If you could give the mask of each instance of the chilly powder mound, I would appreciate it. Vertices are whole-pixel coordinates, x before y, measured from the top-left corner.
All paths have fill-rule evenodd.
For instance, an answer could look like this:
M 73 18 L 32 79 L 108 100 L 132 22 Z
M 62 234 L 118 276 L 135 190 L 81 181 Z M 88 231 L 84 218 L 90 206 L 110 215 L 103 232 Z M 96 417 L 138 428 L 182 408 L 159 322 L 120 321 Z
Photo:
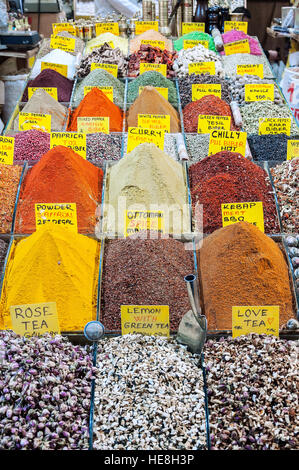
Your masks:
M 206 115 L 231 116 L 231 123 L 230 130 L 238 130 L 234 124 L 233 116 L 229 105 L 224 101 L 218 97 L 213 95 L 208 95 L 198 100 L 187 104 L 183 110 L 183 116 L 184 128 L 185 132 L 190 132 L 197 133 L 198 129 L 198 115 Z
M 127 127 L 138 127 L 138 114 L 157 114 L 170 115 L 170 133 L 176 133 L 180 132 L 180 121 L 178 112 L 174 109 L 172 105 L 153 87 L 146 87 L 130 107 L 127 113 Z
M 190 310 L 190 306 L 184 276 L 194 271 L 192 251 L 185 250 L 184 243 L 173 239 L 140 239 L 131 237 L 124 240 L 117 240 L 109 241 L 105 247 L 103 270 L 102 291 L 101 320 L 107 330 L 121 330 L 121 305 L 169 305 L 170 330 L 176 330 L 183 315 Z
M 35 203 L 77 203 L 78 232 L 93 233 L 97 220 L 96 210 L 101 201 L 101 197 L 103 177 L 103 171 L 84 159 L 69 148 L 61 146 L 57 146 L 46 153 L 36 165 L 29 170 L 22 185 L 18 206 L 15 231 L 18 233 L 31 233 L 36 230 L 35 217 Z
M 21 100 L 25 102 L 28 101 L 28 87 L 38 87 L 47 88 L 45 87 L 53 88 L 57 88 L 57 94 L 59 102 L 69 102 L 71 97 L 73 85 L 74 82 L 54 70 L 50 69 L 45 69 L 33 80 L 29 80 Z
M 67 126 L 67 130 L 77 132 L 77 117 L 109 117 L 109 124 L 110 132 L 121 132 L 123 125 L 123 112 L 120 108 L 110 101 L 108 97 L 100 90 L 97 88 L 93 88 L 83 99 L 78 107 L 73 111 Z
M 196 214 L 195 208 L 197 204 L 203 204 L 203 229 L 204 233 L 210 233 L 222 226 L 222 218 L 221 203 L 227 203 L 250 202 L 263 202 L 265 233 L 279 233 L 280 231 L 272 186 L 265 170 L 237 153 L 224 151 L 209 156 L 198 162 L 190 166 L 189 171 L 193 214 Z M 197 226 L 200 222 L 196 220 Z
M 281 250 L 275 242 L 256 227 L 246 222 L 241 222 L 219 229 L 204 239 L 202 247 L 198 252 L 198 263 L 201 286 L 202 302 L 205 314 L 207 318 L 209 330 L 232 330 L 232 306 L 251 305 L 265 306 L 270 305 L 279 306 L 279 321 L 280 327 L 294 316 L 288 269 L 287 263 Z
M 87 322 L 96 319 L 96 310 L 100 243 L 93 239 L 58 226 L 44 226 L 28 237 L 13 242 L 9 261 L 6 269 L 0 306 L 0 329 L 11 329 L 10 305 L 16 305 L 31 304 L 41 302 L 56 302 L 59 323 L 61 331 L 82 331 Z
M 22 171 L 22 166 L 16 166 L 0 164 L 0 233 L 10 233 L 12 228 L 13 214 L 16 200 L 17 192 L 18 187 Z
M 50 135 L 51 134 L 33 129 L 26 131 L 20 132 L 13 136 L 15 140 L 14 141 L 14 163 L 30 162 L 34 163 L 39 160 L 46 153 L 50 150 Z

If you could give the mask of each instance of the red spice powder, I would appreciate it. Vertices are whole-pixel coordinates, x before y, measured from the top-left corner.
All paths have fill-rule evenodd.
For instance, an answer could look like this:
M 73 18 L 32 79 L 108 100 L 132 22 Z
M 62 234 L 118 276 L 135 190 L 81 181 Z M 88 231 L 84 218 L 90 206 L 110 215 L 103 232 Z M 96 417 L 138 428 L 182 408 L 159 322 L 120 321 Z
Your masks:
M 16 233 L 31 233 L 36 230 L 35 219 L 35 203 L 77 203 L 78 232 L 89 233 L 94 232 L 94 228 L 97 220 L 96 215 L 96 210 L 101 200 L 101 196 L 103 179 L 103 171 L 89 162 L 85 160 L 71 149 L 63 146 L 57 146 L 46 153 L 36 165 L 29 170 L 22 185 L 19 200 L 15 230 Z
M 121 132 L 123 125 L 123 111 L 117 106 L 112 102 L 107 97 L 102 91 L 97 88 L 93 88 L 83 99 L 80 104 L 73 112 L 67 127 L 67 130 L 77 132 L 77 117 L 109 117 L 110 132 Z
M 239 130 L 234 124 L 233 116 L 231 112 L 230 106 L 224 101 L 218 97 L 213 95 L 207 95 L 200 99 L 201 100 L 194 101 L 186 105 L 183 111 L 184 130 L 187 132 L 197 133 L 198 127 L 198 115 L 208 115 L 231 116 L 231 125 L 230 130 Z
M 264 224 L 266 233 L 278 233 L 280 232 L 273 192 L 271 184 L 264 169 L 261 168 L 239 154 L 224 151 L 208 157 L 190 166 L 189 171 L 191 194 L 193 212 L 195 215 L 195 205 L 198 203 L 203 205 L 203 227 L 204 233 L 210 233 L 222 227 L 222 219 L 221 204 L 232 202 L 253 202 L 262 201 L 264 212 Z

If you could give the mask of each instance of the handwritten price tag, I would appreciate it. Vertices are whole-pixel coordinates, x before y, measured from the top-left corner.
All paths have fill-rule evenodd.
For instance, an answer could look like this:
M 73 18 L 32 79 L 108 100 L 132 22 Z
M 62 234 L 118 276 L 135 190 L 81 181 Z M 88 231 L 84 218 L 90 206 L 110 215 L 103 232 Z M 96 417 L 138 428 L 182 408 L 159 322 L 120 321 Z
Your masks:
M 274 101 L 274 85 L 273 83 L 271 84 L 245 84 L 245 101 L 251 102 L 258 101 Z
M 28 113 L 20 112 L 19 115 L 19 130 L 22 131 L 33 129 L 36 129 L 47 133 L 51 132 L 51 115 L 34 113 Z
M 208 61 L 210 62 L 206 62 L 190 63 L 188 66 L 188 72 L 190 76 L 192 73 L 199 74 L 203 74 L 208 73 L 211 75 L 215 75 L 215 62 L 214 62 Z
M 225 21 L 224 24 L 224 33 L 229 31 L 234 30 L 242 31 L 246 34 L 247 34 L 248 24 L 247 22 L 231 21 Z
M 184 40 L 183 43 L 183 48 L 186 49 L 192 48 L 197 46 L 200 45 L 204 46 L 205 48 L 209 49 L 209 41 L 207 40 Z
M 219 97 L 221 100 L 221 84 L 192 84 L 192 101 L 196 101 L 201 99 L 203 97 L 209 95 L 213 95 Z
M 56 304 L 56 302 L 45 302 L 43 303 L 27 304 L 11 306 L 10 309 L 10 313 L 13 331 L 18 334 L 25 337 L 38 336 L 48 333 L 55 335 L 60 334 L 60 330 Z
M 121 305 L 121 315 L 122 335 L 129 334 L 129 333 L 134 334 L 139 333 L 149 335 L 169 336 L 169 306 L 163 305 Z
M 165 64 L 147 63 L 140 63 L 140 75 L 147 71 L 151 71 L 152 70 L 161 73 L 165 78 L 167 75 L 167 65 Z
M 259 135 L 280 134 L 284 133 L 285 134 L 289 136 L 290 135 L 291 127 L 291 118 L 259 118 Z
M 232 332 L 233 338 L 251 333 L 262 334 L 269 334 L 279 337 L 279 306 L 232 306 Z
M 205 32 L 205 23 L 197 22 L 188 22 L 183 22 L 182 25 L 182 35 L 188 34 L 188 33 L 196 31 L 199 32 Z
M 247 136 L 247 133 L 243 132 L 235 131 L 219 130 L 215 130 L 210 133 L 209 151 L 209 155 L 217 153 L 223 151 L 236 152 L 240 154 L 245 157 Z
M 240 75 L 246 75 L 244 74 L 250 75 L 254 75 L 260 77 L 262 80 L 264 77 L 263 64 L 239 64 L 241 65 L 237 65 L 237 74 Z
M 41 61 L 41 71 L 43 71 L 45 69 L 50 69 L 54 70 L 64 76 L 67 77 L 68 73 L 68 66 L 66 65 L 53 63 Z
M 85 86 L 84 89 L 84 98 L 93 88 L 97 88 L 103 92 L 109 99 L 109 100 L 113 102 L 113 87 L 111 86 L 103 86 L 105 87 L 97 86 Z
M 13 165 L 14 153 L 14 138 L 12 137 L 0 136 L 0 164 L 2 164 Z
M 110 32 L 111 33 L 117 36 L 119 36 L 119 26 L 117 22 L 108 22 L 106 23 L 97 23 L 95 24 L 95 28 L 96 36 L 98 36 L 104 33 Z
M 124 236 L 126 237 L 138 232 L 146 230 L 149 231 L 154 231 L 160 233 L 165 233 L 165 220 L 164 211 L 136 211 L 126 210 L 125 213 Z
M 138 35 L 139 35 L 149 30 L 153 30 L 158 31 L 158 21 L 136 21 L 135 24 L 135 34 Z
M 42 227 L 46 225 L 51 225 L 55 226 L 59 225 L 72 230 L 73 231 L 78 232 L 77 225 L 77 214 L 76 203 L 35 203 L 35 210 L 36 230 L 38 230 Z
M 142 143 L 152 143 L 162 150 L 164 150 L 164 137 L 165 131 L 156 129 L 148 129 L 137 127 L 128 127 L 127 153 L 131 152 L 134 148 Z
M 138 127 L 141 127 L 149 129 L 161 129 L 169 133 L 170 131 L 170 115 L 165 115 L 143 114 L 138 114 Z
M 264 233 L 264 221 L 263 202 L 243 202 L 241 203 L 227 203 L 221 204 L 222 216 L 222 223 L 223 227 L 236 223 L 243 221 L 250 223 L 256 226 Z
M 298 158 L 299 156 L 299 140 L 288 140 L 287 145 L 287 160 L 290 160 L 294 158 Z M 1 140 L 1 136 L 0 138 Z
M 202 134 L 209 133 L 216 129 L 230 130 L 231 122 L 231 117 L 229 116 L 225 116 L 203 115 L 199 115 L 198 118 L 198 133 Z
M 86 134 L 81 133 L 69 132 L 52 132 L 50 139 L 50 149 L 60 145 L 70 148 L 75 152 L 85 159 L 86 159 Z
M 79 133 L 88 134 L 98 133 L 102 133 L 109 134 L 110 131 L 109 126 L 109 122 L 110 118 L 108 117 L 78 117 L 77 120 L 77 128 Z
M 118 72 L 118 66 L 115 64 L 94 63 L 91 63 L 91 71 L 97 69 L 101 69 L 105 70 L 117 78 Z
M 164 51 L 165 47 L 165 41 L 155 40 L 141 40 L 141 44 L 148 45 L 153 47 L 157 47 Z
M 224 44 L 224 48 L 225 52 L 226 55 L 230 55 L 240 53 L 250 53 L 250 48 L 249 41 L 247 40 L 239 40 L 241 41 L 236 41 L 232 43 L 230 43 Z
M 75 38 L 63 37 L 64 36 L 51 35 L 50 46 L 51 49 L 60 49 L 67 52 L 74 52 L 75 48 L 75 43 L 76 39 Z
M 28 87 L 28 95 L 29 101 L 36 90 L 42 89 L 46 92 L 57 101 L 58 100 L 57 89 L 56 87 Z

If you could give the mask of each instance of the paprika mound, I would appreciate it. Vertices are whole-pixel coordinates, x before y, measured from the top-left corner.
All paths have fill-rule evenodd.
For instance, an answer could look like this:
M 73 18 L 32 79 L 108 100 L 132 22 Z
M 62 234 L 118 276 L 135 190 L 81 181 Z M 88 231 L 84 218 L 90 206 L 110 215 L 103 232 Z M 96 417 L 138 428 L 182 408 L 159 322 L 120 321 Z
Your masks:
M 274 305 L 280 307 L 279 320 L 280 327 L 293 317 L 294 312 L 289 278 L 288 267 L 283 254 L 278 245 L 269 237 L 263 233 L 256 227 L 246 222 L 240 222 L 217 230 L 203 240 L 202 248 L 197 252 L 199 271 L 199 277 L 201 281 L 202 307 L 207 318 L 209 330 L 232 330 L 232 306 L 248 305 L 255 306 L 267 306 Z
M 78 107 L 73 111 L 69 122 L 67 128 L 68 131 L 72 131 L 77 132 L 77 117 L 109 117 L 109 122 L 110 132 L 122 132 L 123 124 L 123 111 L 110 100 L 102 91 L 97 88 L 93 88 L 83 99 Z
M 97 208 L 101 201 L 101 197 L 103 177 L 103 171 L 89 162 L 85 160 L 71 149 L 63 146 L 58 146 L 45 153 L 39 162 L 29 170 L 22 185 L 20 195 L 17 212 L 15 229 L 16 233 L 31 233 L 36 230 L 35 219 L 35 203 L 77 203 L 78 231 L 86 233 L 93 233 L 97 221 L 96 214 Z

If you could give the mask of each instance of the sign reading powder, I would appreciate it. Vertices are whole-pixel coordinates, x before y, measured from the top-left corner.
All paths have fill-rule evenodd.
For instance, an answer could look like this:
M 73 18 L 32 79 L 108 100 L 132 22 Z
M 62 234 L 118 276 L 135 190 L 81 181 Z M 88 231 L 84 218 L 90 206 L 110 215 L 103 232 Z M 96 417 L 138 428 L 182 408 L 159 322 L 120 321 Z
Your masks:
M 45 333 L 49 333 L 55 335 L 60 333 L 59 321 L 57 311 L 56 302 L 45 302 L 43 303 L 39 303 L 19 305 L 10 306 L 10 313 L 12 324 L 12 328 L 14 332 L 22 336 L 30 337 L 33 336 L 40 336 Z
M 149 129 L 137 127 L 128 127 L 127 153 L 131 152 L 134 148 L 142 143 L 152 143 L 162 150 L 164 150 L 164 137 L 165 131 L 156 129 Z
M 126 237 L 131 235 L 137 232 L 146 231 L 152 231 L 160 233 L 165 233 L 165 218 L 164 211 L 155 210 L 147 211 L 143 211 L 125 210 L 124 236 Z
M 169 336 L 169 305 L 121 305 L 121 317 L 122 335 L 129 334 L 135 334 L 139 333 L 148 335 Z
M 279 336 L 279 306 L 232 306 L 232 332 L 233 338 L 251 333 L 262 334 L 270 334 L 275 336 Z
M 259 201 L 260 202 L 251 202 L 229 203 L 225 203 L 221 204 L 222 216 L 222 223 L 223 227 L 236 223 L 244 221 L 256 226 L 264 233 L 264 220 L 263 203 Z
M 0 164 L 2 164 L 13 165 L 14 153 L 14 138 L 12 137 L 0 136 Z
M 232 131 L 220 130 L 215 130 L 210 133 L 209 151 L 209 155 L 217 153 L 223 151 L 236 152 L 240 154 L 245 157 L 247 137 L 247 132 Z
M 19 115 L 19 129 L 20 131 L 24 131 L 34 129 L 44 132 L 50 133 L 51 131 L 51 115 L 35 113 L 28 113 L 20 112 Z
M 51 224 L 55 226 L 60 225 L 70 229 L 78 233 L 77 222 L 77 214 L 76 203 L 35 203 L 35 209 L 36 231 L 45 225 L 49 225 Z
M 50 139 L 50 149 L 60 145 L 70 148 L 81 156 L 86 160 L 86 134 L 81 133 L 69 132 L 52 132 Z

